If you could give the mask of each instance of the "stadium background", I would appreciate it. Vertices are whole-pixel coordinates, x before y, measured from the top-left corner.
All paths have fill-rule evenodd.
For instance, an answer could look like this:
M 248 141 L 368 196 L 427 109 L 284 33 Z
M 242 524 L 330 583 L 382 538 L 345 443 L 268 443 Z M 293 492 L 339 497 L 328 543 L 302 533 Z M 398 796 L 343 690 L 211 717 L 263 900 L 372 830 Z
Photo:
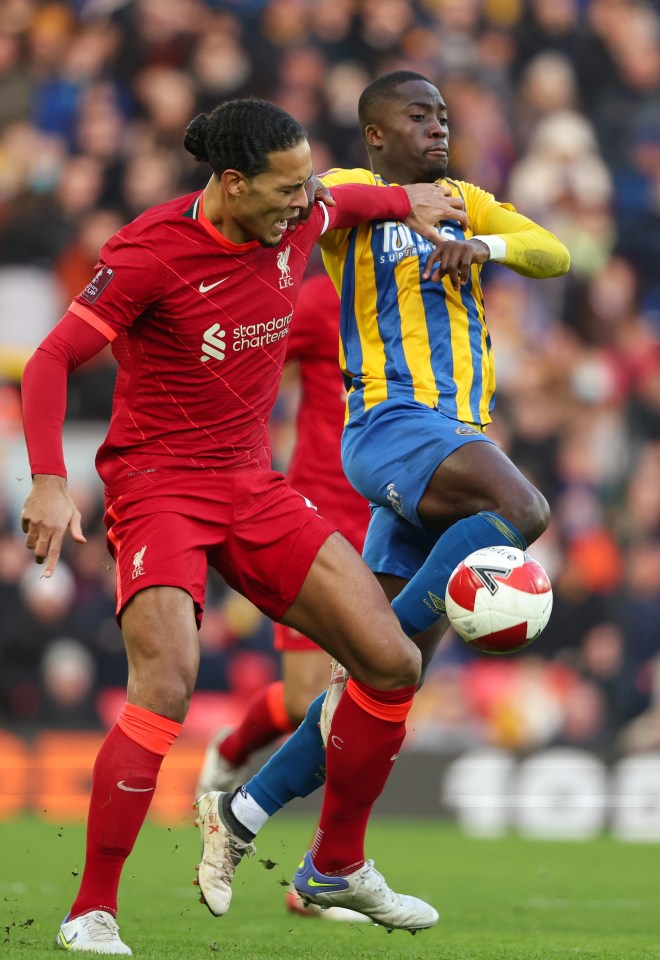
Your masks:
M 20 423 L 19 383 L 23 362 L 90 278 L 98 250 L 109 234 L 147 207 L 203 185 L 207 174 L 181 150 L 182 131 L 193 115 L 233 96 L 266 95 L 294 114 L 308 129 L 316 169 L 366 162 L 355 117 L 358 93 L 377 74 L 400 67 L 418 70 L 438 84 L 450 108 L 450 175 L 477 183 L 557 233 L 570 247 L 573 266 L 569 277 L 534 284 L 500 268 L 486 269 L 486 305 L 497 360 L 498 398 L 492 435 L 544 492 L 553 509 L 552 525 L 533 550 L 553 578 L 556 605 L 547 631 L 530 649 L 509 660 L 474 656 L 457 639 L 446 638 L 417 701 L 401 768 L 382 803 L 386 809 L 412 808 L 424 794 L 427 810 L 441 810 L 439 787 L 447 760 L 473 750 L 502 773 L 556 747 L 583 750 L 581 772 L 597 757 L 597 776 L 584 789 L 609 792 L 624 757 L 647 756 L 648 830 L 660 837 L 660 206 L 660 16 L 657 4 L 630 0 L 150 0 L 80 0 L 68 3 L 4 0 L 0 9 L 0 726 L 0 752 L 5 773 L 0 791 L 0 816 L 30 807 L 54 816 L 84 816 L 86 781 L 99 738 L 119 710 L 125 674 L 123 647 L 113 616 L 113 571 L 104 544 L 100 494 L 92 460 L 109 414 L 115 370 L 104 354 L 73 375 L 65 440 L 72 485 L 89 543 L 82 549 L 68 545 L 54 580 L 43 581 L 22 544 L 18 516 L 30 482 Z M 199 684 L 184 735 L 169 760 L 154 814 L 165 819 L 189 799 L 204 738 L 221 722 L 233 720 L 252 691 L 278 674 L 269 623 L 216 579 L 210 582 Z M 286 466 L 298 393 L 292 378 L 286 381 L 271 424 L 276 464 Z M 413 794 L 396 786 L 421 781 Z M 571 778 L 563 765 L 558 790 Z

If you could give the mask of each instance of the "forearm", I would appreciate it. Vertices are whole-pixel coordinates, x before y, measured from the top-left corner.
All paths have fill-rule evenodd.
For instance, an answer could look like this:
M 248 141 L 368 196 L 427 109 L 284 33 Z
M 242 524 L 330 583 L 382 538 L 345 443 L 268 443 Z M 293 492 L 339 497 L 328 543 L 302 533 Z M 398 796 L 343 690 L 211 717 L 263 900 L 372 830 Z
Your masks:
M 66 477 L 62 445 L 62 431 L 66 408 L 66 395 L 68 371 L 63 360 L 52 356 L 40 346 L 25 367 L 21 385 L 24 431 L 32 475 L 48 474 Z
M 104 336 L 80 319 L 68 313 L 37 349 L 26 365 L 21 385 L 24 431 L 32 475 L 47 474 L 66 478 L 62 444 L 62 430 L 66 411 L 67 385 L 68 376 L 75 367 L 97 353 L 109 342 Z
M 350 228 L 368 220 L 405 220 L 411 212 L 411 204 L 407 193 L 403 187 L 380 187 L 363 184 L 343 184 L 332 188 L 332 194 L 337 205 L 333 208 L 329 208 L 330 222 L 328 229 Z
M 489 217 L 487 231 L 479 235 L 493 250 L 492 258 L 520 274 L 527 277 L 540 279 L 564 275 L 570 267 L 570 255 L 568 249 L 554 234 L 525 217 L 501 208 L 494 208 Z M 498 243 L 498 239 L 503 241 L 504 246 Z

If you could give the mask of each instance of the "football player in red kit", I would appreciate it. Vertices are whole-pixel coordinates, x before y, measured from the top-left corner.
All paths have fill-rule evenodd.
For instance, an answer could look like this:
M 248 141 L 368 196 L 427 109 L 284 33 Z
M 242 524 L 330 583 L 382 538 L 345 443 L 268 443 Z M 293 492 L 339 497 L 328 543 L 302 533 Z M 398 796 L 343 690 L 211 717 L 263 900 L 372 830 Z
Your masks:
M 392 892 L 364 854 L 364 835 L 370 808 L 385 784 L 401 741 L 420 670 L 420 652 L 402 631 L 380 586 L 354 549 L 271 465 L 267 421 L 278 390 L 290 322 L 306 264 L 314 243 L 327 230 L 378 218 L 402 220 L 435 243 L 442 240 L 433 224 L 450 216 L 466 225 L 463 205 L 432 184 L 385 188 L 348 185 L 333 192 L 334 201 L 310 203 L 315 191 L 309 146 L 298 122 L 268 101 L 236 99 L 194 119 L 186 130 L 185 148 L 213 170 L 206 189 L 150 209 L 112 237 L 102 249 L 95 276 L 28 362 L 23 379 L 24 425 L 33 481 L 21 518 L 27 546 L 52 576 L 66 532 L 84 544 L 79 513 L 67 489 L 62 443 L 68 373 L 111 343 L 119 367 L 110 427 L 96 459 L 105 488 L 108 541 L 117 569 L 117 611 L 128 656 L 128 700 L 100 749 L 93 771 L 85 865 L 79 891 L 56 941 L 71 952 L 132 953 L 119 937 L 116 919 L 119 877 L 149 808 L 162 761 L 181 729 L 200 663 L 197 626 L 202 616 L 208 565 L 270 617 L 307 634 L 348 669 L 352 676 L 333 718 L 332 733 L 350 748 L 332 755 L 313 855 L 319 881 L 346 892 L 346 902 L 393 928 L 421 929 L 437 922 L 437 912 L 421 900 Z M 199 803 L 203 845 L 198 882 L 212 913 L 225 912 L 226 882 L 220 869 L 219 806 Z

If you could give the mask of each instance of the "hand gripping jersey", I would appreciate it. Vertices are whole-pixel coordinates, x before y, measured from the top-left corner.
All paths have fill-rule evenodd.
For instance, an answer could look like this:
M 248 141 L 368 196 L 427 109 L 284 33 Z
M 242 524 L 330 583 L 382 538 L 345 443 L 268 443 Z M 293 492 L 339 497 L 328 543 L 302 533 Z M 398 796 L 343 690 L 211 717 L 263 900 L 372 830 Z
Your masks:
M 495 370 L 490 337 L 486 324 L 479 265 L 473 265 L 468 283 L 456 292 L 447 278 L 438 283 L 420 277 L 432 245 L 399 221 L 383 220 L 328 234 L 320 241 L 325 265 L 341 298 L 341 367 L 349 381 L 348 418 L 391 398 L 412 399 L 434 408 L 456 420 L 482 425 L 489 423 L 495 396 Z M 550 276 L 559 262 L 567 268 L 565 247 L 551 233 L 516 212 L 512 205 L 499 203 L 491 194 L 471 184 L 447 179 L 438 181 L 450 187 L 452 196 L 463 197 L 470 227 L 464 231 L 456 221 L 444 221 L 438 228 L 447 239 L 465 240 L 479 234 L 500 234 L 506 238 L 507 254 L 502 263 L 528 277 Z M 380 176 L 364 169 L 332 170 L 321 178 L 328 187 L 347 182 L 387 186 Z

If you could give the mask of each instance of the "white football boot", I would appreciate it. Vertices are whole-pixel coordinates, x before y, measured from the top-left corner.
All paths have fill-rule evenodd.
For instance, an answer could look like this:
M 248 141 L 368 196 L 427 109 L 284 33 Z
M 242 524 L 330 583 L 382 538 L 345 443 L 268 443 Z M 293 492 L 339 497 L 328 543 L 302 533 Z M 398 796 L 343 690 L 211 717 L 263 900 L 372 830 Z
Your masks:
M 68 914 L 62 923 L 56 939 L 56 946 L 72 952 L 91 952 L 101 954 L 132 955 L 131 949 L 120 939 L 118 925 L 111 914 L 102 910 L 95 910 L 68 921 Z
M 231 802 L 231 794 L 223 792 L 208 792 L 200 797 L 195 803 L 199 815 L 194 824 L 199 827 L 201 838 L 201 861 L 197 867 L 198 877 L 194 882 L 200 889 L 201 895 L 200 902 L 204 903 L 213 915 L 222 916 L 228 911 L 232 897 L 232 883 L 236 869 L 243 856 L 254 856 L 256 849 L 253 843 L 242 839 L 234 833 L 226 817 L 226 810 Z
M 208 744 L 196 788 L 195 796 L 199 797 L 203 794 L 212 791 L 233 792 L 246 781 L 247 765 L 234 766 L 218 753 L 219 744 L 232 732 L 232 727 L 226 726 L 219 729 Z
M 322 907 L 344 907 L 364 914 L 375 923 L 383 926 L 389 930 L 404 929 L 412 933 L 434 926 L 439 921 L 439 915 L 433 907 L 418 898 L 396 893 L 390 889 L 382 875 L 375 869 L 373 860 L 369 860 L 355 871 L 345 876 L 323 875 L 317 870 L 308 851 L 293 878 L 294 886 L 304 902 L 309 902 Z
M 286 894 L 285 903 L 287 911 L 306 918 L 319 918 L 334 922 L 357 923 L 367 923 L 371 922 L 367 916 L 354 910 L 338 907 L 324 908 L 310 902 L 305 902 L 292 884 Z

